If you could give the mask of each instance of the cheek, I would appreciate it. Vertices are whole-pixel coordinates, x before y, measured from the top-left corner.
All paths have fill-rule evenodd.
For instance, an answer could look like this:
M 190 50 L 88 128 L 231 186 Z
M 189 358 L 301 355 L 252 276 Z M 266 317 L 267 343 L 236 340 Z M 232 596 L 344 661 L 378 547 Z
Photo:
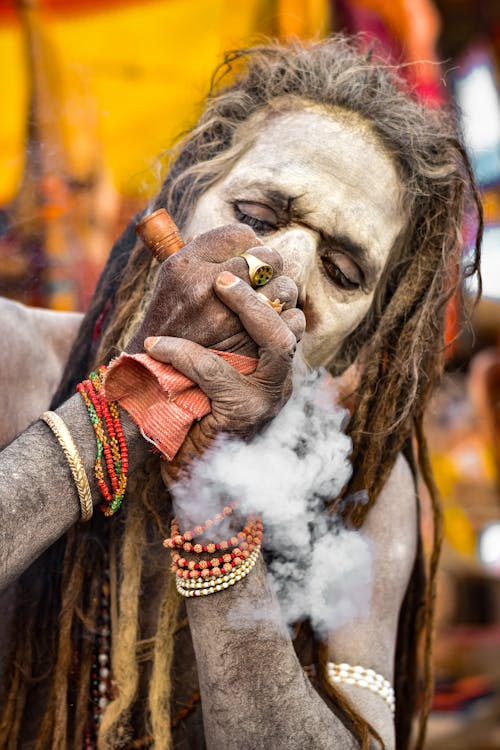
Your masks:
M 302 352 L 309 365 L 313 367 L 329 366 L 333 360 L 347 336 L 353 332 L 366 315 L 370 307 L 373 295 L 366 296 L 347 302 L 342 302 L 337 299 L 320 295 L 315 296 L 312 289 L 308 293 L 304 311 L 306 315 L 307 325 L 306 333 L 302 341 Z

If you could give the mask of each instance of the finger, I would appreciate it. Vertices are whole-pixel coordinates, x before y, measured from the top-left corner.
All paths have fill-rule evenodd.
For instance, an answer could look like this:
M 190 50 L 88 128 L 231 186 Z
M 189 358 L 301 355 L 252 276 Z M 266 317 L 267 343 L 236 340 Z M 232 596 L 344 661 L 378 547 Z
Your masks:
M 298 298 L 298 289 L 296 283 L 288 276 L 281 275 L 272 279 L 266 286 L 256 289 L 257 295 L 263 295 L 267 300 L 272 301 L 279 300 L 284 310 L 296 307 Z
M 301 340 L 305 332 L 306 326 L 306 319 L 304 313 L 298 307 L 284 311 L 281 315 L 281 320 L 285 323 L 296 338 L 297 342 Z
M 173 257 L 179 256 L 187 252 L 192 253 L 202 260 L 217 263 L 225 261 L 236 256 L 240 253 L 263 244 L 250 227 L 239 224 L 220 226 L 219 227 L 199 235 Z
M 288 276 L 282 275 L 273 279 L 265 286 L 258 291 L 263 294 L 271 300 L 279 299 L 285 310 L 296 307 L 298 298 L 298 289 L 295 281 Z
M 221 357 L 200 345 L 188 340 L 174 337 L 158 337 L 145 340 L 144 345 L 149 355 L 158 361 L 171 365 L 178 371 L 197 384 L 210 399 L 220 398 L 223 391 L 228 392 L 228 388 L 231 384 L 240 386 L 243 378 L 238 371 Z
M 281 320 L 279 314 L 268 304 L 261 299 L 258 293 L 231 273 L 224 272 L 217 277 L 214 287 L 215 292 L 224 304 L 237 314 L 244 328 L 259 347 L 279 345 L 282 338 L 287 338 L 288 328 Z
M 258 346 L 260 359 L 266 351 L 270 356 L 265 355 L 265 363 L 276 362 L 276 370 L 272 372 L 272 376 L 280 378 L 284 377 L 293 357 L 297 341 L 293 333 L 272 307 L 261 300 L 255 291 L 227 271 L 217 277 L 214 287 L 219 298 L 234 312 L 238 315 L 243 326 Z

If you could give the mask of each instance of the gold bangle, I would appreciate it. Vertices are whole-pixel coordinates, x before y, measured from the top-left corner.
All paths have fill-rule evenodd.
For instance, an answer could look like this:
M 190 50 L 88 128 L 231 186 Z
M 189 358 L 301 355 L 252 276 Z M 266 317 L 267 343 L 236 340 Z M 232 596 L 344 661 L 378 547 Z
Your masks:
M 89 521 L 93 513 L 93 506 L 90 488 L 83 464 L 77 448 L 71 435 L 66 425 L 60 416 L 56 413 L 52 411 L 46 411 L 40 417 L 50 428 L 54 435 L 57 439 L 64 453 L 71 471 L 78 493 L 80 505 L 81 516 L 80 520 L 83 522 Z

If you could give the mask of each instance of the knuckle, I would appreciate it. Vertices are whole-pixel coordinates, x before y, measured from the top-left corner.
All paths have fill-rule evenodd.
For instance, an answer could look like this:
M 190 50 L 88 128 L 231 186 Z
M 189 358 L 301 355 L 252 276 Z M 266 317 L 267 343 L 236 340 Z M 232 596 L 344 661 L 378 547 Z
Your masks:
M 250 244 L 258 244 L 258 240 L 253 230 L 248 226 L 241 224 L 230 224 L 212 230 L 205 235 L 210 240 L 219 244 L 235 245 L 235 251 L 247 249 Z
M 197 375 L 205 380 L 210 381 L 217 380 L 224 376 L 224 362 L 217 355 L 206 355 L 202 357 L 194 357 L 192 363 L 193 369 Z
M 297 339 L 293 332 L 288 329 L 288 330 L 282 332 L 276 342 L 276 346 L 278 353 L 285 357 L 293 356 L 295 352 L 297 344 Z
M 180 258 L 183 257 L 195 256 L 196 258 L 203 257 L 204 251 L 207 247 L 211 245 L 212 240 L 211 236 L 215 230 L 211 230 L 213 231 L 204 233 L 195 237 L 179 252 L 170 257 L 169 261 L 167 262 L 178 263 Z
M 306 319 L 304 313 L 300 310 L 295 308 L 295 309 L 289 311 L 286 320 L 287 324 L 291 330 L 297 341 L 300 341 L 305 332 L 306 328 Z
M 185 249 L 171 256 L 160 265 L 157 278 L 157 284 L 160 285 L 171 283 L 173 277 L 180 277 L 189 269 L 191 260 L 193 255 L 188 248 L 187 252 Z
M 246 315 L 251 317 L 255 321 L 264 318 L 267 312 L 267 302 L 265 305 L 263 302 L 251 288 L 247 286 L 240 285 L 238 292 L 240 296 L 241 302 L 244 306 L 244 311 Z
M 277 250 L 265 245 L 248 247 L 248 252 L 255 256 L 260 260 L 271 265 L 274 271 L 274 275 L 282 274 L 283 266 L 283 261 L 281 256 Z
M 296 283 L 289 276 L 279 276 L 275 281 L 273 292 L 279 298 L 282 303 L 289 305 L 293 307 L 296 303 L 298 298 L 298 289 Z
M 176 258 L 180 255 L 187 255 L 201 259 L 210 259 L 214 257 L 226 256 L 228 258 L 244 250 L 250 245 L 258 244 L 258 239 L 252 229 L 248 226 L 235 224 L 217 227 L 195 237 L 189 244 L 173 257 Z

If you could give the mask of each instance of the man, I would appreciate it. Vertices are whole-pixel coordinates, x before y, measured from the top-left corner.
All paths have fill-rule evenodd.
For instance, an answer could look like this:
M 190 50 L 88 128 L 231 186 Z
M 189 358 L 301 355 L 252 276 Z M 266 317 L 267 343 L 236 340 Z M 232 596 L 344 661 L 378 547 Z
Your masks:
M 95 655 L 108 663 L 90 637 L 99 620 L 95 604 L 98 590 L 107 591 L 106 568 L 110 572 L 113 693 L 94 724 L 100 747 L 154 747 L 349 748 L 379 737 L 386 747 L 407 747 L 414 694 L 415 642 L 423 590 L 414 479 L 403 454 L 415 433 L 425 480 L 430 483 L 421 423 L 424 406 L 441 370 L 444 305 L 461 269 L 460 229 L 465 205 L 478 200 L 464 152 L 445 116 L 426 112 L 400 90 L 391 70 L 385 70 L 342 38 L 306 47 L 270 46 L 227 58 L 229 63 L 246 60 L 246 69 L 225 89 L 218 83 L 197 126 L 181 144 L 155 205 L 168 208 L 189 244 L 159 268 L 141 244 L 135 245 L 130 228 L 114 249 L 68 361 L 68 368 L 54 403 L 77 444 L 96 504 L 99 498 L 92 470 L 95 452 L 92 430 L 79 396 L 68 397 L 93 364 L 105 362 L 125 348 L 131 354 L 142 350 L 188 377 L 210 398 L 211 412 L 194 424 L 174 461 L 161 465 L 167 487 L 177 480 L 179 469 L 202 456 L 221 432 L 250 441 L 288 401 L 296 345 L 310 367 L 326 366 L 336 376 L 354 364 L 357 370 L 349 432 L 353 440 L 353 475 L 345 494 L 366 490 L 369 502 L 345 507 L 343 517 L 372 540 L 374 588 L 365 615 L 317 640 L 304 625 L 296 631 L 295 651 L 260 558 L 250 574 L 229 590 L 186 603 L 190 634 L 177 624 L 173 587 L 154 543 L 170 506 L 158 487 L 159 461 L 147 457 L 148 448 L 132 421 L 123 416 L 133 474 L 125 512 L 109 525 L 94 515 L 93 525 L 76 527 L 54 544 L 78 519 L 78 498 L 60 447 L 43 423 L 35 424 L 2 452 L 0 466 L 5 583 L 47 550 L 20 579 L 13 646 L 2 728 L 6 746 L 70 747 L 95 746 L 88 728 L 88 702 Z M 357 664 L 396 684 L 396 722 L 387 701 L 357 680 L 333 684 L 326 662 Z M 249 286 L 245 250 L 273 267 L 276 275 L 262 291 L 284 303 L 283 312 L 272 308 Z M 244 377 L 215 354 L 212 348 L 259 356 L 256 371 Z M 201 511 L 173 504 L 181 530 L 206 520 Z M 439 511 L 435 505 L 436 535 L 426 609 L 429 624 L 439 537 Z M 246 615 L 259 603 L 267 617 L 257 621 Z M 91 340 L 105 321 L 97 351 Z

